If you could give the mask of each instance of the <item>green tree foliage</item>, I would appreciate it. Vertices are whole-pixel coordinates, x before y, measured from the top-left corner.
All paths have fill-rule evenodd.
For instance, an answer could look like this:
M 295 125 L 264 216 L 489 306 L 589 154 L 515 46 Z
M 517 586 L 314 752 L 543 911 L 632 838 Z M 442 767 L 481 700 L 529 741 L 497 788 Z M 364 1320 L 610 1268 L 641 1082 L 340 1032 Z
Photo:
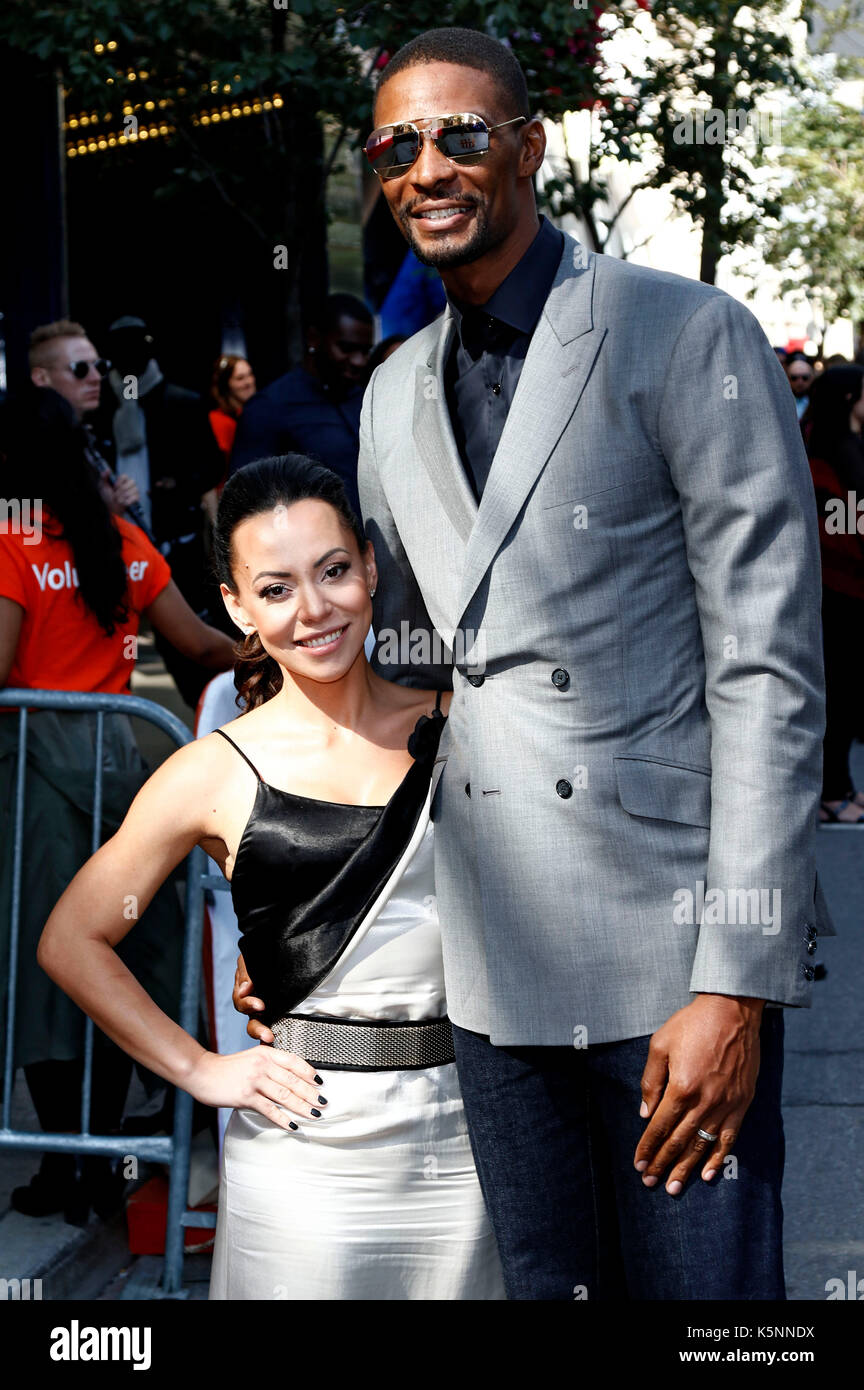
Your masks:
M 713 280 L 718 257 L 737 242 L 751 240 L 761 217 L 778 212 L 766 195 L 751 188 L 750 173 L 762 154 L 733 130 L 722 144 L 676 139 L 682 109 L 752 110 L 764 93 L 797 85 L 789 44 L 780 19 L 787 0 L 763 0 L 744 11 L 736 0 L 652 0 L 651 13 L 663 46 L 622 78 L 602 73 L 603 37 L 634 24 L 650 0 L 616 0 L 594 4 L 561 0 L 416 0 L 409 9 L 399 2 L 339 6 L 318 0 L 174 0 L 58 0 L 35 9 L 31 0 L 8 0 L 0 12 L 0 40 L 59 69 L 67 92 L 67 111 L 93 111 L 99 132 L 121 130 L 125 111 L 146 122 L 151 110 L 169 131 L 178 184 L 205 181 L 266 246 L 287 246 L 287 284 L 296 285 L 309 236 L 320 233 L 328 175 L 341 152 L 359 143 L 368 131 L 374 75 L 398 47 L 425 28 L 454 24 L 487 31 L 510 44 L 525 69 L 534 109 L 556 119 L 569 109 L 600 108 L 599 131 L 586 180 L 570 161 L 546 189 L 553 210 L 581 212 L 592 224 L 594 208 L 606 193 L 596 167 L 606 152 L 636 162 L 651 150 L 660 160 L 639 186 L 669 186 L 679 207 L 703 227 L 702 279 Z M 212 141 L 214 123 L 224 129 L 222 114 L 202 125 L 202 110 L 268 102 L 277 91 L 281 104 L 236 121 L 237 139 Z M 107 161 L 135 158 L 134 141 L 98 154 Z M 729 211 L 737 195 L 746 195 L 748 209 Z
M 0 15 L 0 39 L 61 71 L 70 111 L 94 112 L 99 120 L 78 131 L 83 140 L 124 129 L 124 111 L 143 123 L 163 121 L 176 153 L 177 178 L 210 180 L 238 216 L 256 226 L 266 245 L 287 239 L 295 271 L 298 260 L 295 229 L 324 193 L 327 176 L 339 151 L 368 133 L 374 75 L 394 50 L 423 29 L 449 23 L 482 28 L 511 43 L 527 72 L 535 107 L 552 116 L 593 99 L 598 38 L 597 13 L 566 0 L 536 0 L 529 4 L 485 3 L 481 0 L 413 4 L 408 15 L 403 6 L 386 2 L 341 7 L 319 0 L 186 0 L 86 0 L 45 4 L 34 10 L 32 0 L 8 0 Z M 201 112 L 222 105 L 242 111 L 244 102 L 268 101 L 278 90 L 281 106 L 262 112 L 252 158 L 236 159 L 232 145 L 207 138 L 224 117 L 201 124 Z M 274 226 L 267 190 L 277 180 L 284 194 L 281 225 Z M 322 117 L 335 124 L 338 134 L 326 159 L 320 129 Z M 134 141 L 124 142 L 105 157 L 113 160 L 134 157 Z
M 804 291 L 820 308 L 826 324 L 840 316 L 864 321 L 864 122 L 860 111 L 829 101 L 815 99 L 800 107 L 795 117 L 784 122 L 784 148 L 780 163 L 784 175 L 783 212 L 766 231 L 766 261 L 784 270 L 783 291 Z
M 759 100 L 797 91 L 802 83 L 792 58 L 787 0 L 762 0 L 745 8 L 736 0 L 654 0 L 650 12 L 655 33 L 647 59 L 639 52 L 604 90 L 603 137 L 597 153 L 612 151 L 622 159 L 642 163 L 636 188 L 668 188 L 680 210 L 689 214 L 702 229 L 701 279 L 713 283 L 719 257 L 735 246 L 752 242 L 764 217 L 777 214 L 776 200 L 752 175 L 766 160 L 765 124 L 757 118 Z M 595 202 L 602 193 L 602 186 L 592 181 L 590 192 Z

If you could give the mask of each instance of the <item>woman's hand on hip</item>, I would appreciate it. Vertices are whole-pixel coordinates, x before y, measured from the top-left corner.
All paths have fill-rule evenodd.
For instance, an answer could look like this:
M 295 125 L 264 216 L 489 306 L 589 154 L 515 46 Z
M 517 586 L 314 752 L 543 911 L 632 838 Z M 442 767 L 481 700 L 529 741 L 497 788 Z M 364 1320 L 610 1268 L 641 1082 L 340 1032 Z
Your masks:
M 184 1083 L 184 1087 L 196 1099 L 208 1105 L 255 1110 L 285 1130 L 298 1128 L 288 1111 L 302 1117 L 319 1117 L 326 1100 L 320 1094 L 321 1083 L 312 1067 L 298 1055 L 270 1047 L 261 1047 L 224 1055 L 207 1052 L 200 1058 Z

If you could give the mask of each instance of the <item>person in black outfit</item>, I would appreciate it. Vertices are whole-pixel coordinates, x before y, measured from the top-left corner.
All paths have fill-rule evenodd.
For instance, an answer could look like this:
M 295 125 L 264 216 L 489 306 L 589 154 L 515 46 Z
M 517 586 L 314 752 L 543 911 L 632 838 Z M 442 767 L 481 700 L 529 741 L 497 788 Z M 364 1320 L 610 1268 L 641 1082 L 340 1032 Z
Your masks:
M 360 511 L 357 481 L 360 412 L 373 342 L 373 316 L 363 302 L 349 294 L 335 294 L 328 297 L 306 327 L 307 346 L 302 365 L 286 373 L 257 394 L 245 408 L 239 422 L 232 455 L 231 473 L 263 457 L 297 451 L 322 462 L 342 479 L 354 512 Z
M 806 414 L 802 421 L 818 504 L 822 561 L 823 596 L 822 610 L 826 689 L 826 731 L 824 740 L 823 789 L 819 821 L 832 828 L 864 825 L 864 792 L 855 790 L 849 766 L 851 741 L 861 731 L 860 692 L 860 656 L 864 631 L 864 514 L 858 512 L 854 501 L 864 493 L 864 367 L 852 364 L 828 369 L 814 381 Z M 848 494 L 854 494 L 851 518 Z
M 165 381 L 154 355 L 154 340 L 142 319 L 129 316 L 115 320 L 108 332 L 108 352 L 113 366 L 92 424 L 104 451 L 115 458 L 115 471 L 131 476 L 138 486 L 142 511 L 154 541 L 169 562 L 175 581 L 192 608 L 205 622 L 227 632 L 224 609 L 210 574 L 208 547 L 210 517 L 215 515 L 216 488 L 224 474 L 224 461 L 209 425 L 206 405 L 197 394 Z M 160 637 L 155 642 L 185 702 L 194 708 L 211 674 L 181 655 Z

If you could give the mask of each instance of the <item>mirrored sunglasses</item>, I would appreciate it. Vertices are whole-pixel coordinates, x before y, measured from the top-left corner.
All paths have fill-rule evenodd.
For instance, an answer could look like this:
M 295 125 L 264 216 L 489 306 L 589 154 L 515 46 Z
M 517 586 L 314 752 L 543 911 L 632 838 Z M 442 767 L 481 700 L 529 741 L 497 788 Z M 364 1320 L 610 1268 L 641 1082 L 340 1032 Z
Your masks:
M 489 127 L 484 119 L 471 112 L 429 117 L 429 126 L 421 130 L 414 122 L 408 121 L 377 128 L 368 138 L 363 150 L 371 166 L 382 180 L 400 176 L 415 163 L 419 156 L 423 138 L 428 136 L 434 143 L 439 152 L 454 163 L 472 164 L 479 161 L 488 153 L 490 132 L 528 119 L 522 115 Z

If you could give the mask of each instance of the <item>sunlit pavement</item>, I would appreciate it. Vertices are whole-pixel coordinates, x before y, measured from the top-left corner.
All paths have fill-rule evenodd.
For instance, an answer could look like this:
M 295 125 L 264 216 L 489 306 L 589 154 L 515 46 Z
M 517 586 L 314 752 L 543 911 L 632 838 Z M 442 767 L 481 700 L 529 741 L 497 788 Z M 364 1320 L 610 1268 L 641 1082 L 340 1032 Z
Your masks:
M 821 941 L 816 959 L 827 964 L 828 978 L 815 983 L 812 1009 L 786 1011 L 786 1068 L 784 1089 L 787 1145 L 786 1179 L 784 1189 L 786 1267 L 790 1299 L 825 1299 L 828 1280 L 840 1279 L 848 1286 L 850 1270 L 864 1280 L 864 1184 L 861 1177 L 861 1154 L 864 1143 L 864 1016 L 861 999 L 864 982 L 864 830 L 820 831 L 817 835 L 817 865 L 839 936 Z M 864 747 L 855 744 L 852 771 L 864 788 Z

